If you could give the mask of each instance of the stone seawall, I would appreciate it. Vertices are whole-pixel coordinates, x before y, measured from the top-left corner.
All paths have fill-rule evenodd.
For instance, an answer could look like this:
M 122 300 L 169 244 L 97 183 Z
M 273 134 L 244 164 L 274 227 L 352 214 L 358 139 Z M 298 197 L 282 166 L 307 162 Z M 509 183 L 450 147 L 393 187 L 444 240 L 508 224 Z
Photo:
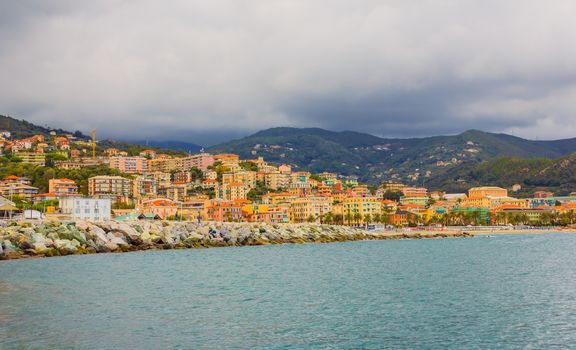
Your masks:
M 209 222 L 203 223 L 160 221 L 149 222 L 141 221 L 118 223 L 113 221 L 92 223 L 83 221 L 71 222 L 48 221 L 39 223 L 29 222 L 2 222 L 0 229 L 0 259 L 13 259 L 31 257 L 45 257 L 66 255 L 133 251 L 153 249 L 174 249 L 261 245 L 274 244 L 315 242 L 319 243 L 366 240 L 435 238 L 446 237 L 465 237 L 471 234 L 459 231 L 435 231 L 429 232 L 407 231 L 368 231 L 344 226 L 309 224 L 275 224 L 249 223 L 219 223 Z

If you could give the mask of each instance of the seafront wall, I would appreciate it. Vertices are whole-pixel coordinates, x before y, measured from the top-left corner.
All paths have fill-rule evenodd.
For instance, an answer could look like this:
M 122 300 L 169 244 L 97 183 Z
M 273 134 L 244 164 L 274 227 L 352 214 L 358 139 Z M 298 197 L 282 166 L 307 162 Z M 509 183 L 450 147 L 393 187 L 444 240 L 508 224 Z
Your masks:
M 13 259 L 31 257 L 44 257 L 80 254 L 123 252 L 153 249 L 174 249 L 261 245 L 274 244 L 315 242 L 319 243 L 364 240 L 435 238 L 446 237 L 465 237 L 471 234 L 459 231 L 436 231 L 428 232 L 406 231 L 370 231 L 344 226 L 309 224 L 218 223 L 210 222 L 201 223 L 164 221 L 104 222 L 62 222 L 53 220 L 45 222 L 2 222 L 0 228 L 0 259 Z

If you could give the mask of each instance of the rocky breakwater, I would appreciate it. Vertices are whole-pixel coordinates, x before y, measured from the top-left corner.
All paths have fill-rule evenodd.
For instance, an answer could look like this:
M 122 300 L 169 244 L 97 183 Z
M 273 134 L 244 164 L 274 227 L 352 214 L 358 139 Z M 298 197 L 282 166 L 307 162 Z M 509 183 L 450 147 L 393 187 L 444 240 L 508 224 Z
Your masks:
M 44 257 L 81 254 L 136 251 L 152 249 L 175 249 L 257 245 L 316 242 L 320 243 L 362 240 L 456 237 L 470 236 L 466 233 L 457 231 L 417 232 L 364 231 L 360 229 L 343 226 L 308 224 L 219 223 L 208 222 L 199 224 L 188 222 L 155 221 L 151 222 L 140 221 L 124 223 L 111 222 L 62 222 L 54 220 L 45 222 L 4 222 L 0 228 L 0 259 L 13 259 L 29 257 Z

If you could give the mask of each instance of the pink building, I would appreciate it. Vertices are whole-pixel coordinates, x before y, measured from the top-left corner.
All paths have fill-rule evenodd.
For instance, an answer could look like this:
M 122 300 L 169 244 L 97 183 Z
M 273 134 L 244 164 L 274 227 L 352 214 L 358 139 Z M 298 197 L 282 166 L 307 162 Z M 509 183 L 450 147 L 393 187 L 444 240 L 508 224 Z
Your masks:
M 110 157 L 110 168 L 117 169 L 125 173 L 141 174 L 147 170 L 147 159 L 143 157 Z
M 195 167 L 205 172 L 211 164 L 212 165 L 215 161 L 214 156 L 206 153 L 201 153 L 199 154 L 192 155 L 185 158 L 185 167 L 188 169 Z

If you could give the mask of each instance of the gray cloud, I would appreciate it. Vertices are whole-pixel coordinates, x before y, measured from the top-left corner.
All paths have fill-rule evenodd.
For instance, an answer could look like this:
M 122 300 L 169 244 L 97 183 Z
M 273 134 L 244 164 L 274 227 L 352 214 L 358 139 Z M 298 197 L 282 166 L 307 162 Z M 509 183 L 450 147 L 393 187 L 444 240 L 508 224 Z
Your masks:
M 100 135 L 128 139 L 174 139 L 209 144 L 271 126 L 316 126 L 339 130 L 352 129 L 387 136 L 415 136 L 454 133 L 470 128 L 513 133 L 520 136 L 544 139 L 576 136 L 574 116 L 576 102 L 576 25 L 572 18 L 576 3 L 566 0 L 537 1 L 533 0 L 354 0 L 304 0 L 282 1 L 256 0 L 154 1 L 150 0 L 34 1 L 21 0 L 0 2 L 0 112 L 43 124 L 86 131 L 96 126 Z

